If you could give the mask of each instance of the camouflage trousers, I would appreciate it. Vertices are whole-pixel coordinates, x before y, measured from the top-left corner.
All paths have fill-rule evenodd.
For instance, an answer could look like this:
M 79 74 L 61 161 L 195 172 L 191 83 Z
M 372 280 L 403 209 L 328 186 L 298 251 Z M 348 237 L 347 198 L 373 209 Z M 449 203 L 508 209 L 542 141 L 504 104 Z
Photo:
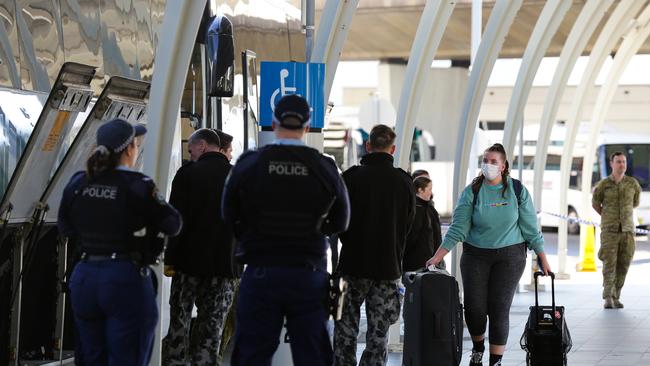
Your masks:
M 367 320 L 366 346 L 358 365 L 368 366 L 385 365 L 387 361 L 388 328 L 399 319 L 400 305 L 399 280 L 385 281 L 380 281 L 350 277 L 342 277 L 348 286 L 348 291 L 344 301 L 341 319 L 335 323 L 334 338 L 334 357 L 336 366 L 353 366 L 357 364 L 356 360 L 357 338 L 359 330 L 360 312 L 361 305 L 365 300 Z
M 178 273 L 172 278 L 170 301 L 170 324 L 167 336 L 163 339 L 162 348 L 162 366 L 183 366 L 187 365 L 200 366 L 207 365 L 212 366 L 217 365 L 217 358 L 224 322 L 232 303 L 233 297 L 238 281 L 235 279 L 215 277 L 196 277 Z M 198 315 L 190 330 L 190 326 L 192 311 L 195 304 L 198 310 Z
M 597 257 L 603 262 L 603 299 L 610 297 L 619 299 L 624 282 L 635 252 L 635 246 L 634 233 L 630 232 L 602 232 L 601 233 L 601 246 Z
M 227 315 L 223 329 L 219 351 L 218 361 L 221 363 L 224 357 L 232 339 L 234 339 L 236 328 L 236 307 L 238 294 L 239 280 L 238 278 L 236 288 L 234 293 L 232 302 L 233 306 L 231 306 Z

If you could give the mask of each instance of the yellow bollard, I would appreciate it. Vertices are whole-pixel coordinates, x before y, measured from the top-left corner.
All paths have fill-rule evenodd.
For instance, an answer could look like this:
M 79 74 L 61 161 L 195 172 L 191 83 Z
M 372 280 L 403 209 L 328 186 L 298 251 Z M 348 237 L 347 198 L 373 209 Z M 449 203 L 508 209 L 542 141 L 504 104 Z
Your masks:
M 592 225 L 586 225 L 586 236 L 585 240 L 584 251 L 582 254 L 582 262 L 576 265 L 576 270 L 579 272 L 596 272 L 595 253 L 595 227 Z

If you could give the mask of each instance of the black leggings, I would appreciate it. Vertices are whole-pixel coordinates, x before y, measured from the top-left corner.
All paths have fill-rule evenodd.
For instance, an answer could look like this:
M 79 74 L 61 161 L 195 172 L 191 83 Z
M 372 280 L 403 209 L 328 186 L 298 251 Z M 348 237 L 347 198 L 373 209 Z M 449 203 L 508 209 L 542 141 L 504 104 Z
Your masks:
M 465 313 L 466 322 L 469 332 L 473 336 L 479 336 L 485 334 L 488 317 L 489 317 L 489 336 L 490 344 L 497 345 L 503 345 L 507 343 L 509 328 L 509 313 L 513 298 L 526 263 L 526 244 L 518 244 L 498 249 L 483 249 L 464 243 L 460 266 L 464 289 Z

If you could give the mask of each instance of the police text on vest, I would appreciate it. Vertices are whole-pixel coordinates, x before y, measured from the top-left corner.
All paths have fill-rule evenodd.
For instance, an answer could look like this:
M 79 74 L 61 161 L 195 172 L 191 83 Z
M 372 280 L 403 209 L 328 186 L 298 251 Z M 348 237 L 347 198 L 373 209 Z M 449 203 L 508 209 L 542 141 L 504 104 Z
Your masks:
M 92 186 L 85 187 L 82 192 L 82 196 L 87 196 L 87 197 L 103 199 L 115 200 L 117 195 L 118 187 L 114 186 L 90 185 Z
M 309 172 L 307 167 L 301 163 L 289 161 L 270 161 L 269 166 L 269 171 L 268 171 L 270 175 L 293 176 L 308 176 Z

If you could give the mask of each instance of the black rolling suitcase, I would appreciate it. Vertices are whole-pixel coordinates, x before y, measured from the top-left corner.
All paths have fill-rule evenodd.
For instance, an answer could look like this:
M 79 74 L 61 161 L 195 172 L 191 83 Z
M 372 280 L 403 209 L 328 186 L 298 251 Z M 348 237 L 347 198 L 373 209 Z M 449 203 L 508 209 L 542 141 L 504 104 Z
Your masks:
M 459 366 L 462 355 L 463 321 L 463 309 L 459 296 L 459 289 L 457 281 L 445 271 L 440 271 L 410 272 L 405 274 L 403 281 L 406 287 L 403 313 L 404 323 L 404 337 L 403 366 Z
M 539 276 L 544 275 L 540 272 L 534 273 L 535 285 L 535 306 L 531 306 L 528 320 L 523 334 L 520 341 L 520 345 L 526 352 L 526 365 L 531 366 L 563 366 L 567 365 L 567 355 L 572 346 L 571 337 L 565 319 L 565 310 L 563 306 L 556 306 L 555 301 L 555 291 L 554 287 L 555 275 L 550 272 L 552 293 L 552 306 L 539 306 L 537 285 Z

